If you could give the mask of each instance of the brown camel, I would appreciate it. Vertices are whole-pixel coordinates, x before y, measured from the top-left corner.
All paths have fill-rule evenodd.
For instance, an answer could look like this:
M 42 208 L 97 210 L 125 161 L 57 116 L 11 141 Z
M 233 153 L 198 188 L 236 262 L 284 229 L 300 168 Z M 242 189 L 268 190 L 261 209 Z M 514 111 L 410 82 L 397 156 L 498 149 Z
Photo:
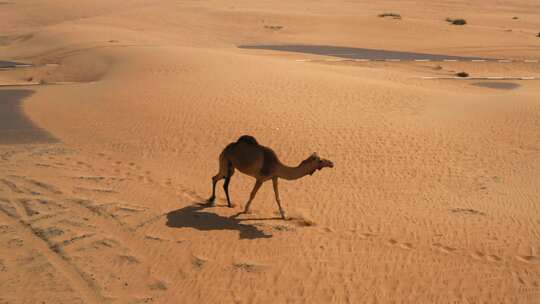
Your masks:
M 273 150 L 267 147 L 258 144 L 255 138 L 249 135 L 245 135 L 240 137 L 237 141 L 226 146 L 220 155 L 219 160 L 219 173 L 212 178 L 212 194 L 208 201 L 209 204 L 213 204 L 215 199 L 215 190 L 216 184 L 220 179 L 225 179 L 223 187 L 227 198 L 228 206 L 232 207 L 229 196 L 228 187 L 230 180 L 236 169 L 245 174 L 254 177 L 256 181 L 247 203 L 243 212 L 239 213 L 248 213 L 250 205 L 260 187 L 265 181 L 272 180 L 275 194 L 275 198 L 282 218 L 285 219 L 285 214 L 281 206 L 278 189 L 278 178 L 290 180 L 298 179 L 306 175 L 312 175 L 316 170 L 320 170 L 325 167 L 333 168 L 333 164 L 330 160 L 322 159 L 315 153 L 314 153 L 295 167 L 290 167 L 282 164 Z

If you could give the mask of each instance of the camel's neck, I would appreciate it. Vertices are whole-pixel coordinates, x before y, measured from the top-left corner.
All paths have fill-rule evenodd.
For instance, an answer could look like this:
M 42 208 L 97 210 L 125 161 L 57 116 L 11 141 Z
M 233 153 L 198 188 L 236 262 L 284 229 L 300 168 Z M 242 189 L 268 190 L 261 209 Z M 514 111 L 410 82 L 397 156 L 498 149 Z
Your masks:
M 298 179 L 304 176 L 313 172 L 315 168 L 311 168 L 309 165 L 305 164 L 300 164 L 299 166 L 295 167 L 291 167 L 281 164 L 280 164 L 276 171 L 276 175 L 281 178 L 288 180 L 293 180 Z

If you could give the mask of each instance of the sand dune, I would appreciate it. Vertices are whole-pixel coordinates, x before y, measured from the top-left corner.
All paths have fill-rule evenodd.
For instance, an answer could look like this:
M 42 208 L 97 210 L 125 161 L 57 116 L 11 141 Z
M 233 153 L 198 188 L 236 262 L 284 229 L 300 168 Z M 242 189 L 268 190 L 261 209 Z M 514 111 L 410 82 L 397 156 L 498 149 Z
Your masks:
M 497 6 L 480 1 L 421 1 L 416 5 L 394 2 L 224 1 L 77 1 L 0 1 L 0 84 L 25 84 L 29 86 L 0 87 L 0 303 L 532 303 L 540 300 L 540 191 L 540 81 L 461 81 L 425 79 L 421 76 L 449 76 L 464 70 L 472 76 L 517 76 L 540 77 L 538 8 L 532 0 L 513 0 Z M 244 133 L 254 135 L 260 143 L 273 148 L 284 163 L 295 166 L 315 151 L 336 165 L 299 180 L 280 182 L 281 200 L 290 220 L 279 220 L 271 185 L 266 184 L 260 190 L 252 206 L 253 213 L 234 218 L 248 199 L 254 180 L 236 173 L 229 186 L 235 208 L 228 208 L 220 184 L 216 207 L 205 206 L 221 149 Z M 373 50 L 394 56 L 439 55 L 445 58 L 501 58 L 518 60 L 510 62 L 366 62 L 296 61 L 308 55 L 290 49 L 300 45 L 311 50 L 310 58 L 336 58 L 328 52 L 312 51 L 318 46 L 337 46 L 345 50 Z M 467 18 L 467 26 L 452 26 L 444 18 Z M 377 17 L 382 12 L 400 12 L 401 20 Z M 283 46 L 260 49 L 237 47 L 244 45 Z M 9 62 L 30 63 L 32 67 L 14 67 Z

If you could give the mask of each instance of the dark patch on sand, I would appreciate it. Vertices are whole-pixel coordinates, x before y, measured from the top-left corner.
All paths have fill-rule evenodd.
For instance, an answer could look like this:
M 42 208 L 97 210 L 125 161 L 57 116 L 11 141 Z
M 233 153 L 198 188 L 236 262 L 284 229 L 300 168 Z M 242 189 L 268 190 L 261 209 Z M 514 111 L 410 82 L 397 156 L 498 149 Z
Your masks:
M 11 69 L 21 67 L 26 67 L 31 66 L 31 64 L 18 62 L 6 61 L 1 61 L 0 59 L 0 69 Z
M 515 89 L 521 86 L 520 84 L 509 82 L 476 82 L 471 84 L 472 85 L 482 87 L 495 89 L 510 90 Z
M 449 210 L 454 213 L 464 214 L 471 215 L 479 215 L 483 216 L 486 214 L 483 212 L 470 208 L 453 208 Z
M 22 108 L 22 101 L 34 92 L 30 90 L 9 89 L 5 90 L 0 90 L 0 144 L 18 144 L 41 143 L 50 143 L 59 142 L 51 134 L 37 126 L 27 117 Z
M 239 48 L 246 49 L 253 49 L 279 51 L 303 53 L 317 55 L 331 56 L 349 59 L 359 59 L 382 60 L 388 59 L 395 60 L 414 60 L 427 59 L 435 61 L 442 61 L 443 59 L 464 60 L 497 60 L 492 58 L 467 57 L 420 53 L 408 52 L 385 50 L 347 47 L 320 45 L 240 45 Z

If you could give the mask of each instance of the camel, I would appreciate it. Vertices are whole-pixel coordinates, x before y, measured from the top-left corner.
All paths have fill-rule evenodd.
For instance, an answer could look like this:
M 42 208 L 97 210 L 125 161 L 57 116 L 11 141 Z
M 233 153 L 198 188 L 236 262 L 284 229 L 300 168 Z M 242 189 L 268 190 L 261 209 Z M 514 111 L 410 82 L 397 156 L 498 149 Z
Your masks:
M 210 205 L 214 205 L 216 184 L 220 179 L 225 179 L 223 186 L 226 195 L 228 206 L 233 207 L 230 200 L 228 188 L 230 180 L 236 169 L 245 174 L 254 177 L 256 181 L 243 212 L 240 212 L 237 216 L 243 213 L 249 213 L 250 206 L 258 190 L 265 181 L 272 180 L 276 200 L 282 219 L 285 219 L 285 213 L 281 205 L 278 188 L 278 179 L 295 180 L 307 175 L 311 175 L 316 171 L 326 167 L 333 168 L 333 163 L 328 160 L 320 158 L 315 152 L 295 167 L 290 167 L 283 164 L 278 158 L 275 152 L 270 148 L 260 145 L 253 136 L 243 135 L 235 142 L 231 143 L 225 147 L 219 157 L 219 171 L 216 175 L 212 177 L 212 195 L 207 201 Z

